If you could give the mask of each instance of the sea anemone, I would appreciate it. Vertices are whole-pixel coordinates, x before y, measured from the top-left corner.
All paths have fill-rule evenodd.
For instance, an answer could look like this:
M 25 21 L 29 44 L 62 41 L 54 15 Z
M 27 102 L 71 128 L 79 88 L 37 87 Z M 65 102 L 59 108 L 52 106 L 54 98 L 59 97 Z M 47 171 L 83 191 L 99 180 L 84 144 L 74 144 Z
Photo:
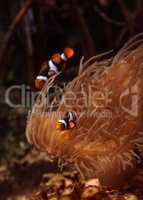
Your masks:
M 42 91 L 29 115 L 27 124 L 26 135 L 29 143 L 35 145 L 40 151 L 46 151 L 48 156 L 51 158 L 60 158 L 73 164 L 80 173 L 83 178 L 90 178 L 97 177 L 105 184 L 116 184 L 120 182 L 120 179 L 125 179 L 129 175 L 131 175 L 131 171 L 135 172 L 137 166 L 141 160 L 140 156 L 143 149 L 143 62 L 143 34 L 139 34 L 126 43 L 120 51 L 112 58 L 107 59 L 105 55 L 96 56 L 80 66 L 80 73 L 74 80 L 67 85 L 63 92 L 62 99 L 57 95 L 51 104 L 47 99 L 52 83 L 48 82 Z M 60 132 L 56 129 L 56 124 L 58 120 L 62 118 L 67 111 L 72 111 L 76 113 L 77 117 L 77 127 L 71 130 L 67 130 Z M 59 108 L 53 112 L 55 104 Z

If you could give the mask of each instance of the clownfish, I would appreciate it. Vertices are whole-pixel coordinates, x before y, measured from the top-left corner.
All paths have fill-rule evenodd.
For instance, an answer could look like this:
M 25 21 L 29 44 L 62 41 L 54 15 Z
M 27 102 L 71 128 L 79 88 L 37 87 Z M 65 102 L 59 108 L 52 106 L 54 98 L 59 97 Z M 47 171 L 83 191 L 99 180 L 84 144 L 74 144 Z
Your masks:
M 74 55 L 74 50 L 71 48 L 65 48 L 62 54 L 58 53 L 53 54 L 53 55 L 49 61 L 48 62 L 44 62 L 41 69 L 39 74 L 38 75 L 35 80 L 35 85 L 36 89 L 41 90 L 43 87 L 45 83 L 48 79 L 48 78 L 53 77 L 64 70 L 66 68 L 67 64 L 67 63 Z
M 71 112 L 68 112 L 64 115 L 66 116 L 62 119 L 61 119 L 57 122 L 56 129 L 62 131 L 68 129 L 72 129 L 76 127 L 76 117 L 75 113 Z

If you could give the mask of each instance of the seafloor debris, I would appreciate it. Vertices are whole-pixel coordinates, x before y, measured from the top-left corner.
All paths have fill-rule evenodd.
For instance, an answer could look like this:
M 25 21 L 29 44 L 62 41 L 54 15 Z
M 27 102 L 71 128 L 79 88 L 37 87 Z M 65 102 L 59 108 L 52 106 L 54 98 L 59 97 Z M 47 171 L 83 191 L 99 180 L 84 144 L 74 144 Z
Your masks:
M 28 199 L 31 200 L 141 200 L 136 194 L 124 191 L 121 192 L 118 190 L 113 189 L 109 187 L 102 187 L 100 184 L 98 179 L 92 179 L 84 181 L 79 179 L 78 173 L 74 172 L 65 172 L 62 174 L 46 174 L 43 176 L 43 180 L 41 184 L 41 189 L 33 195 L 33 196 Z

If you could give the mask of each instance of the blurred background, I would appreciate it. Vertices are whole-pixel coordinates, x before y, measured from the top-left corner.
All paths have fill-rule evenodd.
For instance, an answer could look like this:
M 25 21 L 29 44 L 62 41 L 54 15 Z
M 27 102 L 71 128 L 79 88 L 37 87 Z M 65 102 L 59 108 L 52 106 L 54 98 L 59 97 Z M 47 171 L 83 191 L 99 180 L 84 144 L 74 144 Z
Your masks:
M 42 63 L 46 60 L 50 59 L 51 55 L 56 52 L 62 52 L 65 47 L 72 47 L 75 51 L 75 57 L 71 64 L 72 72 L 67 80 L 75 77 L 77 73 L 80 60 L 83 55 L 86 61 L 88 58 L 106 51 L 113 50 L 113 56 L 126 41 L 134 35 L 143 31 L 143 0 L 64 0 L 1 0 L 0 3 L 0 107 L 1 105 L 0 114 L 0 200 L 14 200 L 18 199 L 20 195 L 33 191 L 39 184 L 42 174 L 48 170 L 54 171 L 56 169 L 43 159 L 42 155 L 32 151 L 25 138 L 25 129 L 28 110 L 31 108 L 31 104 L 21 104 L 21 87 L 23 86 L 28 93 L 34 90 L 34 80 L 40 69 Z M 14 87 L 9 97 L 9 90 L 12 86 Z M 13 104 L 6 100 L 8 96 Z

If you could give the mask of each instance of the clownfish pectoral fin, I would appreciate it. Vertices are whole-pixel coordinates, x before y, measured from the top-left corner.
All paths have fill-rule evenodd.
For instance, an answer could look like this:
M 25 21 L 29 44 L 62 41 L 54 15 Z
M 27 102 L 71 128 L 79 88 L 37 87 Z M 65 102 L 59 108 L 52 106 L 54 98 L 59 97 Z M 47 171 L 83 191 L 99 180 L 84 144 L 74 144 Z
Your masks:
M 76 126 L 75 122 L 71 121 L 69 123 L 69 129 L 72 129 L 76 127 Z

